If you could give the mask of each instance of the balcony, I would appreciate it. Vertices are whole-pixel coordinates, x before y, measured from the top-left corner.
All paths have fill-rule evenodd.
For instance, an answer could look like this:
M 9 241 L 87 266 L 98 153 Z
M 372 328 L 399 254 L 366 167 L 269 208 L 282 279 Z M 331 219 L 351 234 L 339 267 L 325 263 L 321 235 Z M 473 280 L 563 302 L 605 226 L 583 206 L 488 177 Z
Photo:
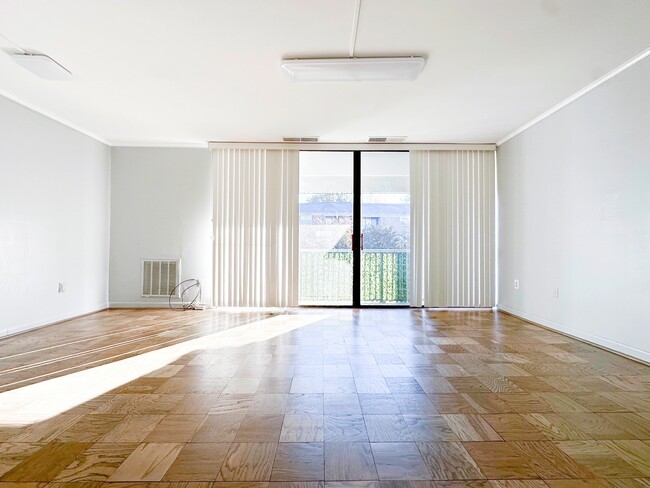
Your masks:
M 353 253 L 349 250 L 300 250 L 300 305 L 352 305 L 352 271 Z M 408 305 L 409 257 L 409 250 L 396 250 L 366 249 L 362 253 L 361 303 L 365 305 Z

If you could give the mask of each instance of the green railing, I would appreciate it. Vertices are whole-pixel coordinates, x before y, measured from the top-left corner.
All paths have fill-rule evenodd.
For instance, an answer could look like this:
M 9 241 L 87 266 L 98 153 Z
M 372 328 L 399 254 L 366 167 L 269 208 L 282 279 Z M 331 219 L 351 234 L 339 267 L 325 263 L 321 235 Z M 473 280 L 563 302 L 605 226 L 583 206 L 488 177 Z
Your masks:
M 363 250 L 362 255 L 362 268 L 361 299 L 364 304 L 408 304 L 408 280 L 409 258 L 408 250 Z
M 315 250 L 303 250 L 300 254 L 300 303 L 307 305 L 351 305 L 352 289 L 352 252 L 348 250 L 331 250 L 327 251 Z M 363 304 L 408 304 L 408 282 L 409 256 L 407 250 L 363 250 L 362 255 L 362 274 L 361 299 Z

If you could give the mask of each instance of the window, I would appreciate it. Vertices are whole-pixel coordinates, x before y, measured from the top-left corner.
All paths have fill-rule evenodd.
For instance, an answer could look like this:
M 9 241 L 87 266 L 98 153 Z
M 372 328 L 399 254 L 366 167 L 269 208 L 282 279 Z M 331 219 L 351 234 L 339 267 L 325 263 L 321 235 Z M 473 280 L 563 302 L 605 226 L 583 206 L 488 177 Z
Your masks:
M 380 226 L 381 221 L 380 217 L 363 217 L 363 224 L 362 228 L 368 227 L 371 226 Z

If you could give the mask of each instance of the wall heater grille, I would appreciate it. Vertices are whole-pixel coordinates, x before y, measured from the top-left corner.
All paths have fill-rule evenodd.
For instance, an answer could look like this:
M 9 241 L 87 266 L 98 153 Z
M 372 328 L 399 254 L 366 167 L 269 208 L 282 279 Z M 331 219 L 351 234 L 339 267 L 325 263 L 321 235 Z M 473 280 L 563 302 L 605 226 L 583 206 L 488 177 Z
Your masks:
M 175 259 L 171 260 L 142 260 L 142 296 L 147 297 L 157 297 L 168 296 L 180 280 L 180 259 Z M 179 296 L 176 291 L 175 296 Z

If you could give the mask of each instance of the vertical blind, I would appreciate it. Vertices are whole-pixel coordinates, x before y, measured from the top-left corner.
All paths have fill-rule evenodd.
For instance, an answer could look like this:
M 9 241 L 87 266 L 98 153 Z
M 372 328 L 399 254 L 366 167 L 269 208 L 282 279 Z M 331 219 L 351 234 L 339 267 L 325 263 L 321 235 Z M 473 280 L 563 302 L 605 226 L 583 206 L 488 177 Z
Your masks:
M 214 182 L 214 302 L 216 306 L 258 306 L 275 307 L 296 306 L 298 301 L 298 259 L 299 255 L 298 228 L 298 150 L 232 149 L 214 149 L 213 154 Z
M 495 151 L 470 150 L 466 151 L 410 151 L 411 214 L 410 283 L 410 305 L 416 307 L 493 307 L 495 302 Z

